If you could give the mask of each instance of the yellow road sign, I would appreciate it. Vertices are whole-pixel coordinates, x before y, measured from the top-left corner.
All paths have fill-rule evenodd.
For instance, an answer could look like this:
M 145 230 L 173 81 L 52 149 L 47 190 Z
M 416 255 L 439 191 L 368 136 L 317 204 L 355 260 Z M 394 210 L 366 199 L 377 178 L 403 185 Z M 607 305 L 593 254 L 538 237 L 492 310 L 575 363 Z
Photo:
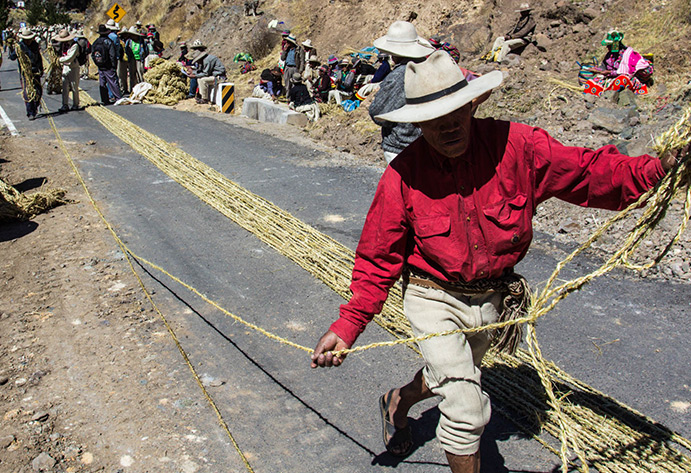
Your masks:
M 119 22 L 126 15 L 126 11 L 116 3 L 115 3 L 109 11 L 108 9 L 107 15 L 111 18 L 116 22 Z

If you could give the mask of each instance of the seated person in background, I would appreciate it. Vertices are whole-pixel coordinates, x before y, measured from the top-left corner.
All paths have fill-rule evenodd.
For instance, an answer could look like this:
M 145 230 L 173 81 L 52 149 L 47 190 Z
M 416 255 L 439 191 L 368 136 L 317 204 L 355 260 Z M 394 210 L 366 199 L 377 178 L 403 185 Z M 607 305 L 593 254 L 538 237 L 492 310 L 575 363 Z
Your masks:
M 195 75 L 198 83 L 200 97 L 196 98 L 197 103 L 202 104 L 206 104 L 210 102 L 211 89 L 219 82 L 225 81 L 226 72 L 225 68 L 220 59 L 214 55 L 209 54 L 204 50 L 202 50 L 194 57 L 193 62 L 197 68 Z
M 373 67 L 379 65 L 375 72 L 373 77 L 370 83 L 378 83 L 382 81 L 388 74 L 391 70 L 391 65 L 389 61 L 391 55 L 384 53 L 379 53 L 377 60 Z
M 500 62 L 512 51 L 525 46 L 531 41 L 536 25 L 530 13 L 532 8 L 526 3 L 520 5 L 520 9 L 515 11 L 521 14 L 513 28 L 505 35 L 498 37 L 495 41 L 491 51 L 485 57 L 486 60 L 491 61 Z
M 314 95 L 318 102 L 326 103 L 328 102 L 329 94 L 332 88 L 332 82 L 331 78 L 329 74 L 329 69 L 327 65 L 323 65 L 318 69 L 319 76 L 313 85 Z
M 319 73 L 320 61 L 315 54 L 309 56 L 304 70 L 302 74 L 303 82 L 312 96 L 315 94 L 314 87 L 313 85 L 319 77 Z
M 273 69 L 264 69 L 260 76 L 260 83 L 254 88 L 252 97 L 262 98 L 275 101 L 283 93 L 280 69 L 276 67 Z
M 617 92 L 627 88 L 639 95 L 648 93 L 648 86 L 653 84 L 652 76 L 653 72 L 653 64 L 631 48 L 625 46 L 622 42 L 624 34 L 616 30 L 611 30 L 606 35 L 601 45 L 607 46 L 608 50 L 601 64 L 597 66 L 582 64 L 579 78 L 583 79 L 584 92 L 593 95 L 600 96 L 604 91 L 611 90 Z
M 602 71 L 601 74 L 606 78 L 613 78 L 622 75 L 627 76 L 636 90 L 641 88 L 643 84 L 647 84 L 651 82 L 653 71 L 653 65 L 632 48 L 624 45 L 622 41 L 625 34 L 615 30 L 611 30 L 605 37 L 601 44 L 608 47 L 608 51 L 603 59 L 601 66 Z
M 287 96 L 290 108 L 302 113 L 305 113 L 310 121 L 314 122 L 318 120 L 320 111 L 318 105 L 312 97 L 303 81 L 300 73 L 294 72 L 291 80 L 292 84 Z

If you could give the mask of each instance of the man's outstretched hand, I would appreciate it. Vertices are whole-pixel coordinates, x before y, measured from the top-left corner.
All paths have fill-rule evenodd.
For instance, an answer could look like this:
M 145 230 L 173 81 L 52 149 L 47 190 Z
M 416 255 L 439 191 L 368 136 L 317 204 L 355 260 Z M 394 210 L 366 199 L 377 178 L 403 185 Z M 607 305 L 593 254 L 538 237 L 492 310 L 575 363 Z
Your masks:
M 670 151 L 660 157 L 662 167 L 665 172 L 669 171 L 673 167 L 677 164 L 678 160 L 688 155 L 691 148 L 691 144 L 686 144 L 683 148 L 675 150 Z
M 340 337 L 333 332 L 329 330 L 321 337 L 311 357 L 311 368 L 324 367 L 340 366 L 345 358 L 345 355 L 339 356 L 334 356 L 332 352 L 350 348 Z

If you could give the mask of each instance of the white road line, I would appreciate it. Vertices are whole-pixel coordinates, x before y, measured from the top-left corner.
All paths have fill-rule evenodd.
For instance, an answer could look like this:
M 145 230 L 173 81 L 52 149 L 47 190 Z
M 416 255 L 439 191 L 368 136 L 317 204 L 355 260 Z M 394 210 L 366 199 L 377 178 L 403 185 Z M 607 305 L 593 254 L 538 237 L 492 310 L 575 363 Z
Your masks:
M 18 136 L 19 134 L 16 128 L 11 120 L 2 107 L 0 105 L 0 115 L 11 134 L 13 136 Z

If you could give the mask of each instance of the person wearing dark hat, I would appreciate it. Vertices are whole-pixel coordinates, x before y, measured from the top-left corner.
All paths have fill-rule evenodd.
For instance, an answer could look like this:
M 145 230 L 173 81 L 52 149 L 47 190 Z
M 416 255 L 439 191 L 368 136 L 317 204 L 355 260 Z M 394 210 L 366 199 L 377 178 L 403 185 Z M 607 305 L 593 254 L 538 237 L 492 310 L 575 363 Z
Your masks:
M 345 358 L 332 352 L 350 348 L 373 316 L 381 310 L 390 288 L 403 276 L 405 314 L 416 337 L 430 336 L 417 344 L 426 364 L 407 385 L 389 391 L 379 398 L 383 440 L 390 454 L 406 457 L 415 448 L 407 416 L 410 408 L 420 400 L 439 395 L 440 417 L 436 433 L 453 473 L 476 473 L 480 471 L 479 442 L 484 428 L 490 420 L 490 400 L 482 389 L 480 363 L 488 347 L 512 352 L 520 342 L 520 334 L 513 329 L 448 336 L 431 336 L 442 332 L 472 329 L 523 315 L 519 305 L 529 297 L 524 279 L 512 272 L 515 265 L 526 255 L 532 239 L 532 219 L 539 204 L 553 196 L 577 205 L 615 210 L 625 208 L 656 183 L 676 164 L 677 150 L 657 158 L 650 156 L 628 157 L 610 145 L 596 150 L 562 145 L 542 129 L 523 124 L 472 116 L 477 101 L 502 84 L 503 74 L 497 70 L 468 82 L 454 60 L 446 53 L 438 50 L 422 63 L 409 62 L 405 71 L 405 105 L 376 118 L 382 121 L 414 123 L 423 134 L 393 160 L 382 175 L 365 222 L 356 253 L 349 302 L 340 307 L 340 316 L 320 339 L 311 357 L 312 368 L 340 366 Z M 689 145 L 681 153 L 688 154 Z
M 18 60 L 18 54 L 17 50 L 26 56 L 30 64 L 31 70 L 23 71 L 22 62 L 18 61 L 18 67 L 20 74 L 20 81 L 22 88 L 22 92 L 26 108 L 27 117 L 31 120 L 35 119 L 39 108 L 42 95 L 42 91 L 41 78 L 44 71 L 42 58 L 39 45 L 36 39 L 36 33 L 27 28 L 22 28 L 17 35 L 18 42 L 15 49 L 11 49 L 9 55 L 10 60 Z
M 313 94 L 316 100 L 321 103 L 327 103 L 329 98 L 329 93 L 332 88 L 332 81 L 331 77 L 329 73 L 329 67 L 326 65 L 321 65 L 318 70 L 318 77 L 314 83 L 314 92 Z
M 198 51 L 196 55 L 192 60 L 196 67 L 195 76 L 197 80 L 199 88 L 199 93 L 200 97 L 197 98 L 197 103 L 202 104 L 208 104 L 210 101 L 211 90 L 217 83 L 224 80 L 226 75 L 226 71 L 225 67 L 221 61 L 217 56 L 209 54 L 204 50 L 207 48 L 196 48 Z
M 503 36 L 498 37 L 495 41 L 491 50 L 485 57 L 490 61 L 501 62 L 510 52 L 525 46 L 531 41 L 536 25 L 534 20 L 531 15 L 531 6 L 527 3 L 523 3 L 516 12 L 520 13 L 520 17 L 512 28 Z
M 99 72 L 99 89 L 101 102 L 106 105 L 111 103 L 110 96 L 112 95 L 116 102 L 121 97 L 116 70 L 117 64 L 117 58 L 115 45 L 109 37 L 110 31 L 103 23 L 98 26 L 99 39 L 98 37 L 92 45 L 92 60 L 97 67 Z
M 289 107 L 301 113 L 305 113 L 310 121 L 313 122 L 317 121 L 319 117 L 319 107 L 309 92 L 303 81 L 301 74 L 296 71 L 291 78 L 292 86 L 287 96 Z
M 414 25 L 404 21 L 396 21 L 387 29 L 387 34 L 374 41 L 374 46 L 381 51 L 390 54 L 394 66 L 392 70 L 380 84 L 379 89 L 369 107 L 369 113 L 376 124 L 381 126 L 382 142 L 382 148 L 385 160 L 389 162 L 407 146 L 418 138 L 421 132 L 418 128 L 409 123 L 394 123 L 378 120 L 376 116 L 399 108 L 405 104 L 404 79 L 405 67 L 408 62 L 420 62 L 435 51 L 428 41 L 419 36 Z
M 188 98 L 193 98 L 195 97 L 198 84 L 195 75 L 195 68 L 190 55 L 186 42 L 179 42 L 180 51 L 180 55 L 177 62 L 182 66 L 183 74 L 189 78 L 189 87 Z
M 79 110 L 79 79 L 80 79 L 78 58 L 79 52 L 79 46 L 75 39 L 74 35 L 69 34 L 67 30 L 63 29 L 53 39 L 60 44 L 60 54 L 58 60 L 62 67 L 62 105 L 58 112 L 63 113 L 69 111 L 69 95 L 72 90 L 72 99 L 73 101 L 72 110 Z
M 130 82 L 128 77 L 129 69 L 128 56 L 126 52 L 125 44 L 128 37 L 128 29 L 124 25 L 117 35 L 117 42 L 115 45 L 118 52 L 118 56 L 117 75 L 121 91 L 124 96 L 129 95 L 130 89 Z

